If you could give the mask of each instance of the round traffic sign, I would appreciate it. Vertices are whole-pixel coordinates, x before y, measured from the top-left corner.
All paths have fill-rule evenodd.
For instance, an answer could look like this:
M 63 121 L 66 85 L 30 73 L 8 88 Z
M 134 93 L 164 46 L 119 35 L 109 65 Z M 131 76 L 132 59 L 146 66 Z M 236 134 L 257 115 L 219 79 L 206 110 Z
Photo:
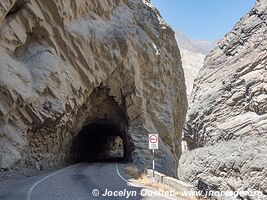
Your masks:
M 149 141 L 152 143 L 157 143 L 158 142 L 158 138 L 157 135 L 153 134 L 151 136 L 150 134 Z

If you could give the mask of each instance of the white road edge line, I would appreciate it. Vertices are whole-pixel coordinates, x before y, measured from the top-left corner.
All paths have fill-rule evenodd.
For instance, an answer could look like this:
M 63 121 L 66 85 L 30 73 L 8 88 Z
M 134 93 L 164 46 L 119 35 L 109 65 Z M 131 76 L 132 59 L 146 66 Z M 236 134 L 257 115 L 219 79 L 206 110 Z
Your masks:
M 116 163 L 116 171 L 119 177 L 127 183 L 128 183 L 128 180 L 127 180 L 121 175 L 119 171 L 117 161 Z
M 41 179 L 32 185 L 32 186 L 29 190 L 27 196 L 27 200 L 31 200 L 31 197 L 30 197 L 33 190 L 37 185 L 48 178 L 53 176 L 63 171 L 64 170 L 65 170 L 74 166 L 75 165 L 70 165 L 72 166 L 69 166 L 60 170 L 57 171 Z
M 118 163 L 116 161 L 116 171 L 119 177 L 127 183 L 133 186 L 141 188 L 139 187 L 141 186 L 136 185 L 132 183 L 131 183 L 122 176 L 119 171 L 118 167 Z M 152 193 L 157 195 L 158 196 L 164 197 L 164 198 L 172 200 L 178 200 L 170 197 L 169 197 L 161 195 L 160 195 L 156 192 L 150 190 Z

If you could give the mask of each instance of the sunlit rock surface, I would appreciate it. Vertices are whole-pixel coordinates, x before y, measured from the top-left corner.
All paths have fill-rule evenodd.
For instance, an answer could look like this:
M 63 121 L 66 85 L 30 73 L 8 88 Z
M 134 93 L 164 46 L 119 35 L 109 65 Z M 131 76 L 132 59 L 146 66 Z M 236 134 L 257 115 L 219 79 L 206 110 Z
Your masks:
M 6 169 L 33 166 L 44 168 L 66 163 L 70 158 L 69 152 L 72 144 L 72 140 L 84 126 L 91 122 L 104 119 L 126 129 L 128 142 L 132 145 L 131 159 L 134 163 L 145 165 L 150 163 L 151 153 L 148 149 L 147 133 L 158 132 L 161 138 L 160 143 L 160 150 L 156 152 L 157 169 L 171 175 L 175 175 L 178 159 L 181 153 L 180 146 L 181 134 L 187 107 L 186 92 L 179 50 L 175 41 L 174 32 L 164 23 L 157 10 L 146 1 L 138 0 L 82 0 L 78 1 L 68 0 L 2 0 L 0 4 L 0 115 L 0 169 Z
M 207 57 L 203 67 L 200 71 L 194 87 L 187 122 L 185 128 L 185 135 L 188 145 L 189 151 L 183 153 L 178 170 L 178 176 L 183 180 L 196 183 L 200 179 L 201 179 L 220 190 L 258 190 L 267 193 L 267 83 L 267 63 L 266 59 L 267 55 L 267 0 L 257 0 L 254 8 L 244 17 L 239 21 L 231 32 L 226 35 L 224 39 L 220 41 L 218 46 Z M 254 197 L 251 199 L 266 199 L 266 197 Z
M 199 71 L 203 66 L 204 60 L 207 55 L 215 46 L 216 42 L 208 41 L 203 41 L 192 39 L 186 36 L 181 32 L 177 31 L 175 34 L 176 40 L 181 53 L 182 65 L 184 70 L 187 94 L 188 99 L 190 100 L 190 96 L 193 88 L 195 78 L 197 77 Z

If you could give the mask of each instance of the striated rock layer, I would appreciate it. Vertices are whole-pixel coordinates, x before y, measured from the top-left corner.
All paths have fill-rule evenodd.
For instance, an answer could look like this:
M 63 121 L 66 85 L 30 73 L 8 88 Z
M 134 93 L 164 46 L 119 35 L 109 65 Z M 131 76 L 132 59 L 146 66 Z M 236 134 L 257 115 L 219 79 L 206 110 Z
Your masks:
M 180 148 L 181 134 L 187 107 L 186 94 L 183 71 L 178 47 L 175 41 L 174 33 L 164 22 L 156 9 L 151 6 L 148 2 L 140 0 L 81 0 L 77 1 L 69 0 L 5 0 L 0 2 L 0 113 L 0 169 L 34 166 L 44 168 L 66 163 L 71 157 L 70 153 L 73 139 L 83 127 L 93 122 L 103 120 L 115 124 L 124 129 L 126 133 L 125 140 L 130 159 L 135 163 L 143 165 L 149 163 L 150 153 L 148 149 L 147 134 L 153 131 L 160 133 L 160 150 L 156 151 L 157 169 L 172 175 L 176 174 L 175 169 L 181 152 Z
M 244 17 L 238 22 L 234 28 L 207 57 L 203 67 L 200 71 L 193 91 L 187 123 L 185 127 L 185 134 L 188 145 L 189 151 L 184 153 L 179 163 L 178 175 L 181 179 L 192 182 L 195 182 L 200 179 L 212 185 L 216 188 L 222 190 L 260 190 L 267 194 L 267 78 L 267 0 L 258 0 L 254 8 Z M 261 200 L 265 197 L 257 197 Z

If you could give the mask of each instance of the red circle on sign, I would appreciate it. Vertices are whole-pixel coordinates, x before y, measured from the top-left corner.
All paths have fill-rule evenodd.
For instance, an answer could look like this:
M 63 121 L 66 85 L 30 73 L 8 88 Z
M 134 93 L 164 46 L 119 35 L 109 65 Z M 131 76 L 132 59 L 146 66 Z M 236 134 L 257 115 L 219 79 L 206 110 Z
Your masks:
M 156 135 L 152 135 L 149 137 L 149 141 L 152 143 L 157 143 L 158 141 L 158 137 Z M 156 141 L 153 141 L 154 140 Z

